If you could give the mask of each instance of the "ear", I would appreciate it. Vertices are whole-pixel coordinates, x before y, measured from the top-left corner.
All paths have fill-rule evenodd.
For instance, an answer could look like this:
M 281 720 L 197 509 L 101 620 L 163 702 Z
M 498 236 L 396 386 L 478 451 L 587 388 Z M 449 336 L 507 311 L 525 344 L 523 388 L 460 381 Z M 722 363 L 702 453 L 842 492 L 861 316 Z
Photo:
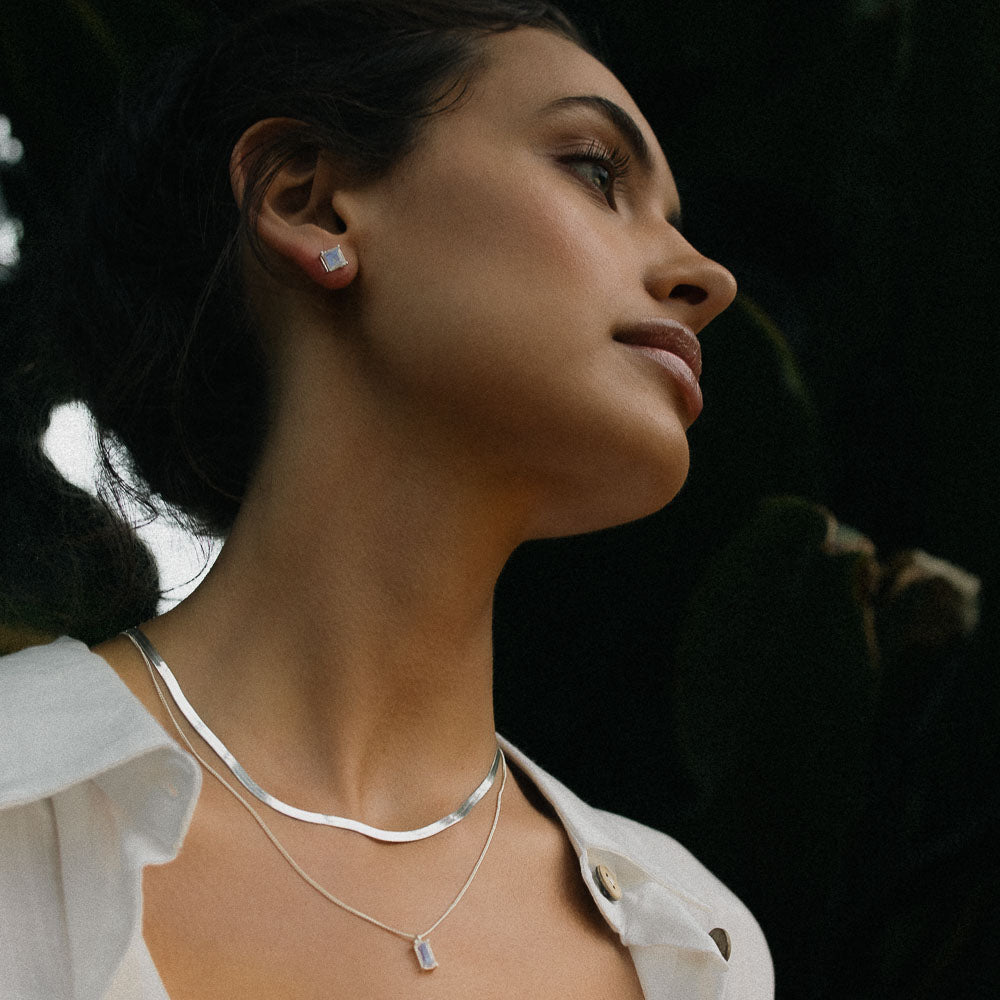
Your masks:
M 283 165 L 269 182 L 257 214 L 251 221 L 263 246 L 312 282 L 326 289 L 343 288 L 358 274 L 358 260 L 341 204 L 343 173 L 336 168 L 333 158 L 310 152 Z M 230 162 L 230 178 L 235 199 L 242 206 L 248 181 L 260 158 L 273 143 L 294 133 L 303 124 L 292 119 L 272 118 L 257 122 L 244 133 L 234 147 Z M 339 245 L 346 263 L 330 269 L 331 255 L 324 253 Z

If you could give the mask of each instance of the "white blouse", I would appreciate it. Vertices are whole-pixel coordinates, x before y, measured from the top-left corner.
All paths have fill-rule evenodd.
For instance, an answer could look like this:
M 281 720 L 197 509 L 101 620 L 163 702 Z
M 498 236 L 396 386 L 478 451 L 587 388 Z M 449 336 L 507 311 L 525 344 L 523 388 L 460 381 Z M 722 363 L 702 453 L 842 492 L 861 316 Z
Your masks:
M 0 998 L 13 1000 L 169 1000 L 142 937 L 142 868 L 171 861 L 180 849 L 200 792 L 201 768 L 166 733 L 105 661 L 76 640 L 65 637 L 0 658 Z M 503 749 L 554 807 L 579 858 L 581 876 L 601 914 L 629 949 L 648 1000 L 771 1000 L 774 994 L 772 963 L 762 932 L 748 910 L 725 886 L 670 837 L 625 818 L 593 809 L 501 738 Z M 622 890 L 616 902 L 601 892 L 597 866 L 604 865 Z

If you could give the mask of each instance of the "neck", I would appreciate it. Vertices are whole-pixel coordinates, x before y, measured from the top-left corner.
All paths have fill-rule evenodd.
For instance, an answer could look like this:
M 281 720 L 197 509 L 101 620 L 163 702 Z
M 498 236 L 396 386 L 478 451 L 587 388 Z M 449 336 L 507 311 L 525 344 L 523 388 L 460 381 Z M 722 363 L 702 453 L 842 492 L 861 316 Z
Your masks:
M 386 449 L 387 438 L 339 434 L 336 448 L 325 441 L 321 449 L 298 433 L 271 446 L 218 563 L 195 594 L 147 628 L 195 708 L 258 782 L 278 797 L 312 810 L 350 816 L 387 829 L 418 827 L 454 809 L 484 777 L 495 751 L 492 693 L 492 601 L 495 581 L 517 539 L 514 525 L 497 517 L 497 493 L 478 489 L 415 455 L 411 441 Z

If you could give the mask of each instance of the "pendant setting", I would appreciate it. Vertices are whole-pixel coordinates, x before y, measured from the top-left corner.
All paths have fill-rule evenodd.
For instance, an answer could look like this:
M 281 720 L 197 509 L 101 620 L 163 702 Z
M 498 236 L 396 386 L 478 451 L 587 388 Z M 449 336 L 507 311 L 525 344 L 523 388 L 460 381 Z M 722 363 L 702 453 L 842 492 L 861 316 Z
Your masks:
M 439 966 L 432 949 L 430 943 L 422 938 L 418 936 L 413 941 L 413 948 L 420 968 L 424 971 L 431 971 Z

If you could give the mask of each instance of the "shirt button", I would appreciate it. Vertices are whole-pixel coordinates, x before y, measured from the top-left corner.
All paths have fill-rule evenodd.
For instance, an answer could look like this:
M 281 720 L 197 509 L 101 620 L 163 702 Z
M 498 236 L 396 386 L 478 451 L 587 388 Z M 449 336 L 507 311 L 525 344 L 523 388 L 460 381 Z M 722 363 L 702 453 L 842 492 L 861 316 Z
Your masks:
M 731 952 L 731 940 L 727 931 L 723 928 L 717 927 L 708 932 L 715 942 L 723 958 L 728 962 Z
M 613 901 L 617 901 L 621 899 L 622 893 L 614 873 L 605 864 L 598 864 L 595 870 L 595 875 L 598 886 L 603 894 L 609 899 Z

